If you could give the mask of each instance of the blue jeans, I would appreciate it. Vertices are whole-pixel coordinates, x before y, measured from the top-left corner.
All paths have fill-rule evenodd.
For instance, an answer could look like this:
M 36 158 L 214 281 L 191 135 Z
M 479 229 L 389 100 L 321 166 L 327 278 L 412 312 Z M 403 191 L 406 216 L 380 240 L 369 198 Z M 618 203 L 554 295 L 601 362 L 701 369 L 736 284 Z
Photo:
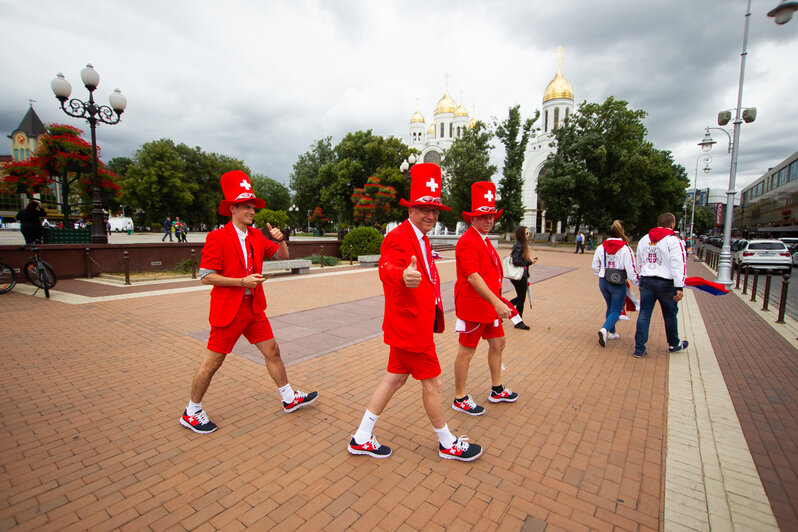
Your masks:
M 645 347 L 648 340 L 651 316 L 656 302 L 659 301 L 663 317 L 668 345 L 672 347 L 680 344 L 677 319 L 678 305 L 673 299 L 676 293 L 672 280 L 640 277 L 640 287 L 641 305 L 637 323 L 635 338 L 635 353 L 641 353 L 646 351 Z
M 625 299 L 626 289 L 626 285 L 614 285 L 604 280 L 606 279 L 599 277 L 599 287 L 607 306 L 603 328 L 610 333 L 615 333 L 615 326 L 620 316 L 623 309 Z

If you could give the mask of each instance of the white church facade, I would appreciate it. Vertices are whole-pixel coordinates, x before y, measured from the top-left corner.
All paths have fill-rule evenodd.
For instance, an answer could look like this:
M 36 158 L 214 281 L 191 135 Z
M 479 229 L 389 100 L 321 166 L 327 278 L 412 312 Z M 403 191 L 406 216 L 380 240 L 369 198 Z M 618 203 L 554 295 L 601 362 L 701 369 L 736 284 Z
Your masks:
M 433 113 L 433 119 L 428 126 L 418 107 L 412 116 L 410 122 L 408 145 L 420 151 L 419 162 L 433 163 L 440 165 L 443 152 L 452 145 L 455 139 L 462 137 L 466 129 L 472 126 L 476 120 L 470 118 L 469 114 L 462 103 L 458 105 L 450 95 L 447 82 L 445 92 L 438 102 Z
M 545 170 L 546 158 L 557 149 L 550 146 L 554 137 L 553 132 L 567 118 L 573 113 L 574 101 L 573 91 L 570 82 L 562 76 L 561 55 L 558 59 L 558 66 L 556 74 L 546 88 L 543 98 L 540 118 L 537 124 L 540 129 L 538 135 L 529 142 L 525 156 L 522 172 L 523 185 L 522 194 L 524 206 L 524 215 L 521 223 L 529 228 L 531 233 L 549 233 L 553 230 L 561 232 L 561 226 L 552 227 L 552 220 L 546 220 L 544 207 L 541 203 L 536 190 L 538 178 Z
M 522 197 L 524 208 L 524 215 L 521 223 L 529 228 L 531 233 L 544 234 L 552 231 L 561 232 L 562 226 L 552 227 L 552 220 L 546 220 L 545 209 L 541 204 L 536 191 L 538 178 L 545 170 L 545 163 L 549 154 L 556 150 L 550 145 L 554 138 L 553 131 L 558 127 L 573 113 L 574 103 L 573 91 L 570 82 L 562 76 L 562 58 L 560 53 L 556 74 L 544 91 L 540 118 L 536 124 L 539 129 L 537 136 L 531 139 L 527 147 L 522 173 L 523 182 Z M 445 93 L 438 102 L 434 111 L 432 120 L 428 125 L 418 108 L 411 118 L 409 130 L 408 145 L 420 151 L 419 162 L 428 162 L 440 165 L 443 152 L 470 127 L 476 122 L 476 118 L 470 117 L 462 102 L 458 105 L 450 95 L 447 82 Z

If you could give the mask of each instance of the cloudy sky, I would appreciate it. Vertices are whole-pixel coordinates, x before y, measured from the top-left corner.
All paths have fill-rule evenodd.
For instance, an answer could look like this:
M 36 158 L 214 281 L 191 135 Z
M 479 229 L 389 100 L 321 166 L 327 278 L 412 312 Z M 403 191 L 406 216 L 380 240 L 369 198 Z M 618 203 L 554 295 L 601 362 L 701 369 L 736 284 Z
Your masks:
M 163 138 L 242 159 L 253 171 L 287 183 L 294 161 L 316 140 L 330 135 L 336 144 L 347 132 L 366 129 L 407 140 L 409 120 L 418 102 L 427 122 L 444 91 L 448 73 L 450 94 L 483 121 L 505 117 L 509 106 L 519 104 L 525 117 L 540 109 L 543 92 L 557 69 L 557 46 L 563 46 L 563 74 L 572 84 L 576 102 L 601 102 L 611 95 L 649 113 L 646 122 L 650 139 L 658 149 L 670 150 L 693 177 L 705 125 L 715 126 L 717 111 L 735 107 L 747 0 L 675 0 L 651 2 L 637 0 L 399 1 L 352 0 L 320 1 L 110 1 L 0 0 L 0 31 L 7 49 L 0 57 L 0 130 L 7 136 L 18 126 L 31 100 L 42 121 L 69 123 L 87 130 L 87 123 L 65 116 L 50 90 L 50 80 L 61 71 L 72 84 L 74 97 L 87 98 L 78 73 L 90 61 L 102 77 L 96 99 L 104 104 L 114 88 L 120 88 L 129 100 L 122 124 L 97 129 L 104 160 L 133 154 L 145 142 Z M 798 149 L 798 99 L 794 98 L 797 84 L 798 17 L 781 27 L 765 15 L 779 0 L 753 0 L 742 107 L 758 107 L 757 122 L 742 125 L 737 183 L 739 189 Z M 711 173 L 699 175 L 698 186 L 726 187 L 729 174 L 728 140 L 721 131 L 711 132 L 717 141 Z M 501 168 L 502 154 L 497 150 L 493 158 Z M 9 154 L 9 144 L 0 147 L 0 154 Z

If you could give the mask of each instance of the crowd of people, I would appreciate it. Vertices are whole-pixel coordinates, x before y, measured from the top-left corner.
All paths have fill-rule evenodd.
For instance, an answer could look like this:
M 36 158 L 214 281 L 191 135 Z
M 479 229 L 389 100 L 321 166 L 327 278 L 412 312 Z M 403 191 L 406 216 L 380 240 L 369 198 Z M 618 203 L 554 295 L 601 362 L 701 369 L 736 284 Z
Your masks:
M 452 210 L 441 202 L 441 170 L 436 164 L 420 163 L 411 168 L 410 200 L 400 199 L 400 205 L 408 209 L 408 219 L 386 235 L 381 247 L 378 271 L 385 298 L 383 325 L 384 341 L 388 347 L 386 372 L 373 391 L 360 422 L 347 444 L 348 453 L 382 459 L 392 455 L 391 447 L 379 443 L 373 432 L 378 420 L 396 392 L 412 377 L 420 383 L 421 403 L 431 424 L 440 458 L 467 461 L 480 457 L 484 449 L 464 435 L 456 436 L 447 423 L 442 397 L 442 372 L 433 335 L 445 331 L 440 279 L 427 233 L 435 227 L 441 210 Z M 230 222 L 208 234 L 200 263 L 201 282 L 212 286 L 209 319 L 211 330 L 204 356 L 192 380 L 188 404 L 179 420 L 182 426 L 201 434 L 218 430 L 201 405 L 212 379 L 241 335 L 260 350 L 285 412 L 293 412 L 314 403 L 320 394 L 316 391 L 306 393 L 292 387 L 268 318 L 262 267 L 264 258 L 290 258 L 284 232 L 267 224 L 268 237 L 251 226 L 256 209 L 265 207 L 265 201 L 252 194 L 248 176 L 238 170 L 221 175 L 220 183 L 224 197 L 217 212 L 230 218 Z M 496 185 L 488 181 L 474 183 L 471 188 L 471 210 L 461 214 L 469 226 L 456 245 L 455 324 L 459 345 L 453 368 L 454 394 L 450 407 L 459 414 L 482 416 L 487 410 L 476 398 L 485 397 L 490 404 L 513 403 L 520 397 L 504 382 L 502 356 L 506 343 L 502 320 L 509 319 L 517 329 L 529 330 L 522 317 L 529 288 L 529 268 L 538 261 L 531 250 L 529 230 L 522 225 L 516 229 L 516 240 L 505 267 L 487 235 L 503 212 L 495 207 Z M 662 308 L 671 352 L 687 348 L 687 341 L 679 340 L 675 317 L 684 282 L 684 246 L 673 230 L 675 218 L 667 212 L 660 216 L 658 226 L 642 239 L 635 255 L 620 221 L 613 222 L 609 236 L 595 252 L 592 267 L 599 279 L 599 289 L 607 304 L 605 321 L 598 332 L 600 346 L 619 337 L 614 328 L 632 291 L 627 289 L 633 284 L 641 288 L 634 357 L 645 357 L 651 311 L 658 300 Z M 469 389 L 468 373 L 480 341 L 487 343 L 487 362 L 492 386 L 479 396 Z M 517 296 L 509 301 L 501 295 L 504 276 L 510 277 Z M 164 241 L 181 222 L 167 218 L 164 224 Z
M 167 216 L 164 221 L 163 226 L 164 234 L 162 240 L 163 242 L 168 237 L 171 243 L 176 238 L 178 242 L 187 242 L 188 226 L 180 218 L 176 216 L 173 222 L 170 217 Z

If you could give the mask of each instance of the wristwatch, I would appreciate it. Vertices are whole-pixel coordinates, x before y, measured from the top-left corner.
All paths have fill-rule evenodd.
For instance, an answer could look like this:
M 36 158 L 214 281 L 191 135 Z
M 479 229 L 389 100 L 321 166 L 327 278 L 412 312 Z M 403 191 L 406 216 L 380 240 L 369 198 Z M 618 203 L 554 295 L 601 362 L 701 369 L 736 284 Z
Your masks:
M 244 287 L 244 278 L 241 278 L 241 282 L 240 286 L 243 287 Z

